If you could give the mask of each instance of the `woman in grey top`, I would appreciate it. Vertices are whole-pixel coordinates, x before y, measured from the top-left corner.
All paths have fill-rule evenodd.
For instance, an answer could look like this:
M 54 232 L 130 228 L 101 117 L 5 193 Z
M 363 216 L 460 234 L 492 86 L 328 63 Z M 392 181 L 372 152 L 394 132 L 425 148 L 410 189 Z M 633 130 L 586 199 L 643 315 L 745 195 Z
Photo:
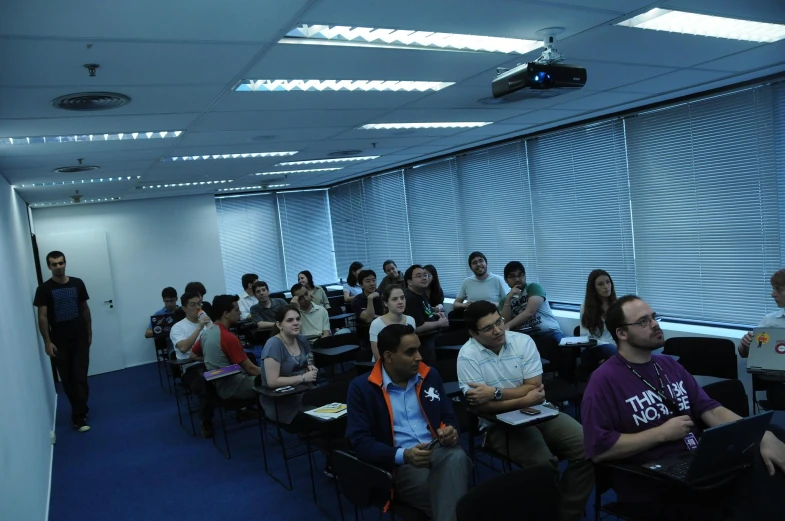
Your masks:
M 276 316 L 276 326 L 280 332 L 267 341 L 262 351 L 263 369 L 261 373 L 262 386 L 275 389 L 280 387 L 315 383 L 317 376 L 317 369 L 309 364 L 310 346 L 305 336 L 300 334 L 300 311 L 293 305 L 282 306 Z M 302 393 L 276 398 L 278 416 L 276 420 L 276 406 L 272 398 L 262 396 L 261 402 L 267 418 L 290 424 L 300 410 L 304 410 L 302 406 Z

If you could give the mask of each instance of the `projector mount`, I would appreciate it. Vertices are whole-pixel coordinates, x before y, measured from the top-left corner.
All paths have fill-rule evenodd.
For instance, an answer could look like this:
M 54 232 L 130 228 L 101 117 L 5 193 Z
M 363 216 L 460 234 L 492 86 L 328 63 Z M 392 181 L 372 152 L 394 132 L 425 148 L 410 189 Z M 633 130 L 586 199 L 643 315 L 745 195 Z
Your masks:
M 558 51 L 555 46 L 557 35 L 564 31 L 564 28 L 548 28 L 537 31 L 537 35 L 543 37 L 543 53 L 533 62 L 536 63 L 549 65 L 558 63 L 564 61 L 563 54 Z M 500 74 L 509 70 L 508 68 L 497 68 L 497 76 Z

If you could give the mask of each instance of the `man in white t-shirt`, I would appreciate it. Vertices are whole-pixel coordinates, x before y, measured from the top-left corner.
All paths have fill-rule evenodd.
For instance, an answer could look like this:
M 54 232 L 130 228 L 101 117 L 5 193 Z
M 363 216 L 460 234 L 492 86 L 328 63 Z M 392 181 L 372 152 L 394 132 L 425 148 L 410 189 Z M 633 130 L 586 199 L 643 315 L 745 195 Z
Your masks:
M 303 285 L 298 283 L 291 287 L 291 292 L 292 296 L 291 303 L 299 308 L 301 313 L 301 328 L 300 333 L 306 337 L 311 344 L 319 338 L 330 336 L 329 314 L 325 308 L 312 302 L 313 292 Z
M 185 313 L 186 317 L 175 324 L 170 331 L 170 339 L 175 348 L 175 353 L 178 360 L 190 360 L 193 347 L 206 329 L 212 326 L 212 321 L 206 313 L 202 313 L 202 296 L 197 293 L 186 293 L 181 296 L 181 306 Z M 208 438 L 213 436 L 212 422 L 213 410 L 209 402 L 204 377 L 205 367 L 203 363 L 196 362 L 180 366 L 182 373 L 182 383 L 186 386 L 198 397 L 202 436 Z
M 469 306 L 472 302 L 483 301 L 498 303 L 510 290 L 503 278 L 500 276 L 490 273 L 487 268 L 487 259 L 483 253 L 477 251 L 470 253 L 468 264 L 475 276 L 466 278 L 463 282 L 454 302 L 453 309 L 464 309 Z
M 240 297 L 238 303 L 241 314 L 241 321 L 249 320 L 251 307 L 259 303 L 254 293 L 253 286 L 259 279 L 258 274 L 243 274 L 241 281 L 245 292 L 238 296 Z
M 526 335 L 505 330 L 504 321 L 494 303 L 482 301 L 473 303 L 465 310 L 464 319 L 471 338 L 460 350 L 457 364 L 459 384 L 471 408 L 481 415 L 494 415 L 543 403 L 545 399 L 541 360 L 533 340 Z M 594 484 L 592 463 L 585 458 L 582 426 L 567 414 L 560 414 L 553 419 L 529 427 L 509 429 L 491 425 L 487 420 L 481 420 L 480 429 L 486 432 L 486 442 L 495 452 L 508 455 L 513 462 L 524 468 L 533 466 L 550 467 L 557 475 L 559 459 L 567 459 L 569 464 L 560 481 L 560 521 L 579 521 Z

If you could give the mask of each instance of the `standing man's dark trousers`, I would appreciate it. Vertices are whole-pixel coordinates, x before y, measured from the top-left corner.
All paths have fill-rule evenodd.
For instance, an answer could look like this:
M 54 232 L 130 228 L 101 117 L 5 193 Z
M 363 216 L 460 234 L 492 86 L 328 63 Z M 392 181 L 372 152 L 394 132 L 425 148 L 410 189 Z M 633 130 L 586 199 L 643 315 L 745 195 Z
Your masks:
M 70 402 L 72 411 L 72 420 L 75 421 L 86 416 L 88 411 L 88 402 L 89 392 L 88 379 L 89 353 L 90 347 L 86 336 L 81 336 L 76 338 L 66 339 L 51 338 L 57 349 L 56 364 L 64 391 Z

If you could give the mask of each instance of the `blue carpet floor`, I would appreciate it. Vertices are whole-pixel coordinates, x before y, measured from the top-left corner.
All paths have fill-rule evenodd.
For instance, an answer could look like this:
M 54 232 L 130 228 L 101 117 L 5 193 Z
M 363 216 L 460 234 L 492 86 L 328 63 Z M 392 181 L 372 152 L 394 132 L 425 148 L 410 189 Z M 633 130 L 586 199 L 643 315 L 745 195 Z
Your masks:
M 79 433 L 70 426 L 70 410 L 66 397 L 61 394 L 58 401 L 57 422 L 57 442 L 55 446 L 50 521 L 124 521 L 221 520 L 317 521 L 331 518 L 314 504 L 311 494 L 307 458 L 303 457 L 290 461 L 294 490 L 289 492 L 264 473 L 258 430 L 252 427 L 231 434 L 232 460 L 226 460 L 213 446 L 212 441 L 191 436 L 179 426 L 174 398 L 160 388 L 155 365 L 146 365 L 117 372 L 91 377 L 90 418 L 91 432 Z M 319 503 L 333 519 L 340 519 L 333 484 L 321 473 L 325 458 L 316 454 L 316 484 Z M 267 446 L 271 472 L 285 476 L 280 453 L 270 440 Z M 378 512 L 368 510 L 363 517 L 369 520 L 378 519 Z M 481 481 L 495 474 L 480 466 Z M 353 509 L 343 500 L 347 519 L 353 519 Z M 592 513 L 590 500 L 586 513 Z

